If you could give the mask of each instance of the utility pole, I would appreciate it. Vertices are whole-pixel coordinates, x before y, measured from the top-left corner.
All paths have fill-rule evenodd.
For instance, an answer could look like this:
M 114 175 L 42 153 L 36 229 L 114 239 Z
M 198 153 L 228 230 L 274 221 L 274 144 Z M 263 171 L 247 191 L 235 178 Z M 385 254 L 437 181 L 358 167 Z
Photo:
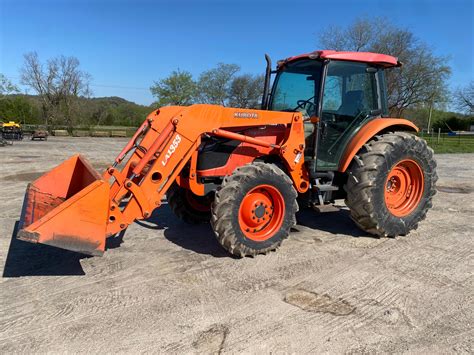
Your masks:
M 429 112 L 429 116 L 427 130 L 428 135 L 430 132 L 430 127 L 432 115 L 433 104 L 433 100 L 431 100 L 430 105 Z
M 437 94 L 438 88 L 437 86 L 436 89 L 431 93 L 430 97 L 430 101 L 429 114 L 428 124 L 427 131 L 429 135 L 431 127 L 432 114 L 434 102 L 434 100 Z

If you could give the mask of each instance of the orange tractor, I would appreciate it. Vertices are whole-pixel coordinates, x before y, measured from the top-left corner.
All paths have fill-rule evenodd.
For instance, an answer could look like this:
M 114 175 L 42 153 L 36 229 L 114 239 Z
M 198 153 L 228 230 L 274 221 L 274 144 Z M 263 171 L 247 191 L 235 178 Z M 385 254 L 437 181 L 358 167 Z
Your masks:
M 230 108 L 214 105 L 170 106 L 161 108 L 151 113 L 112 164 L 102 175 L 96 172 L 81 155 L 76 155 L 30 184 L 27 188 L 18 236 L 21 240 L 46 244 L 92 255 L 100 255 L 105 251 L 106 238 L 119 233 L 136 220 L 145 219 L 160 206 L 165 195 L 171 208 L 178 217 L 189 223 L 210 222 L 220 245 L 236 256 L 250 256 L 276 249 L 289 234 L 299 207 L 312 207 L 321 211 L 336 200 L 344 198 L 355 223 L 365 231 L 380 236 L 406 235 L 422 221 L 431 205 L 437 178 L 432 151 L 423 140 L 413 134 L 418 127 L 404 119 L 388 118 L 387 97 L 384 70 L 402 65 L 394 57 L 381 54 L 357 52 L 340 52 L 325 50 L 288 58 L 279 62 L 273 71 L 268 57 L 261 110 Z M 270 84 L 272 74 L 276 74 L 271 91 Z

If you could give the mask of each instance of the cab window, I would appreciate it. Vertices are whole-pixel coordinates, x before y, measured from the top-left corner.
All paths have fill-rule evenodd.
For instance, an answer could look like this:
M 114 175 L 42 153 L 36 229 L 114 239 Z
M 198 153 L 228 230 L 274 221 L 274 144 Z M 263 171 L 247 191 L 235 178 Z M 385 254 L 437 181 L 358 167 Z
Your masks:
M 270 109 L 276 111 L 296 111 L 305 110 L 309 116 L 314 115 L 316 110 L 318 97 L 321 73 L 321 62 L 313 60 L 300 60 L 289 64 L 277 75 L 272 95 Z

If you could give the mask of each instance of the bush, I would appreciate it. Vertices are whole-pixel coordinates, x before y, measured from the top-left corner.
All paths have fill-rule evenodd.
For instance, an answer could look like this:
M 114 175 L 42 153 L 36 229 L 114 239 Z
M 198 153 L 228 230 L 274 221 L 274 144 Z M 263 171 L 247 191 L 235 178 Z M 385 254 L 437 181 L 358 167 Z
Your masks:
M 3 97 L 0 101 L 0 119 L 5 121 L 26 122 L 32 124 L 41 122 L 41 117 L 40 110 L 35 106 L 30 103 L 25 97 L 14 95 L 15 96 Z
M 436 130 L 440 129 L 443 131 L 449 130 L 452 131 L 465 131 L 470 129 L 470 125 L 474 125 L 474 117 L 463 118 L 456 116 L 452 115 L 452 116 L 441 119 L 436 121 L 433 125 L 433 129 Z

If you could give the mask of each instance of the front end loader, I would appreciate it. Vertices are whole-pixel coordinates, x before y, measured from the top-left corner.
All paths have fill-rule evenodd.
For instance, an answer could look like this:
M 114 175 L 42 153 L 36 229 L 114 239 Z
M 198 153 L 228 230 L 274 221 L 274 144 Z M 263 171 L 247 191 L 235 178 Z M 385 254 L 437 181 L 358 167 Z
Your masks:
M 289 234 L 290 228 L 296 223 L 295 214 L 299 208 L 311 208 L 322 211 L 337 199 L 345 198 L 353 219 L 359 227 L 377 236 L 395 236 L 408 234 L 425 217 L 435 191 L 436 174 L 433 154 L 424 141 L 412 134 L 418 129 L 408 120 L 388 118 L 384 70 L 401 65 L 396 58 L 382 54 L 354 52 L 319 51 L 279 61 L 274 71 L 268 57 L 264 92 L 261 110 L 230 108 L 214 105 L 170 106 L 161 108 L 151 113 L 113 162 L 102 174 L 97 173 L 82 155 L 76 155 L 27 186 L 18 238 L 30 242 L 46 244 L 91 255 L 100 255 L 104 252 L 106 238 L 119 233 L 136 220 L 148 218 L 166 196 L 169 206 L 178 217 L 189 223 L 210 222 L 220 244 L 231 253 L 238 256 L 250 256 L 276 249 Z M 276 75 L 270 91 L 271 74 Z

